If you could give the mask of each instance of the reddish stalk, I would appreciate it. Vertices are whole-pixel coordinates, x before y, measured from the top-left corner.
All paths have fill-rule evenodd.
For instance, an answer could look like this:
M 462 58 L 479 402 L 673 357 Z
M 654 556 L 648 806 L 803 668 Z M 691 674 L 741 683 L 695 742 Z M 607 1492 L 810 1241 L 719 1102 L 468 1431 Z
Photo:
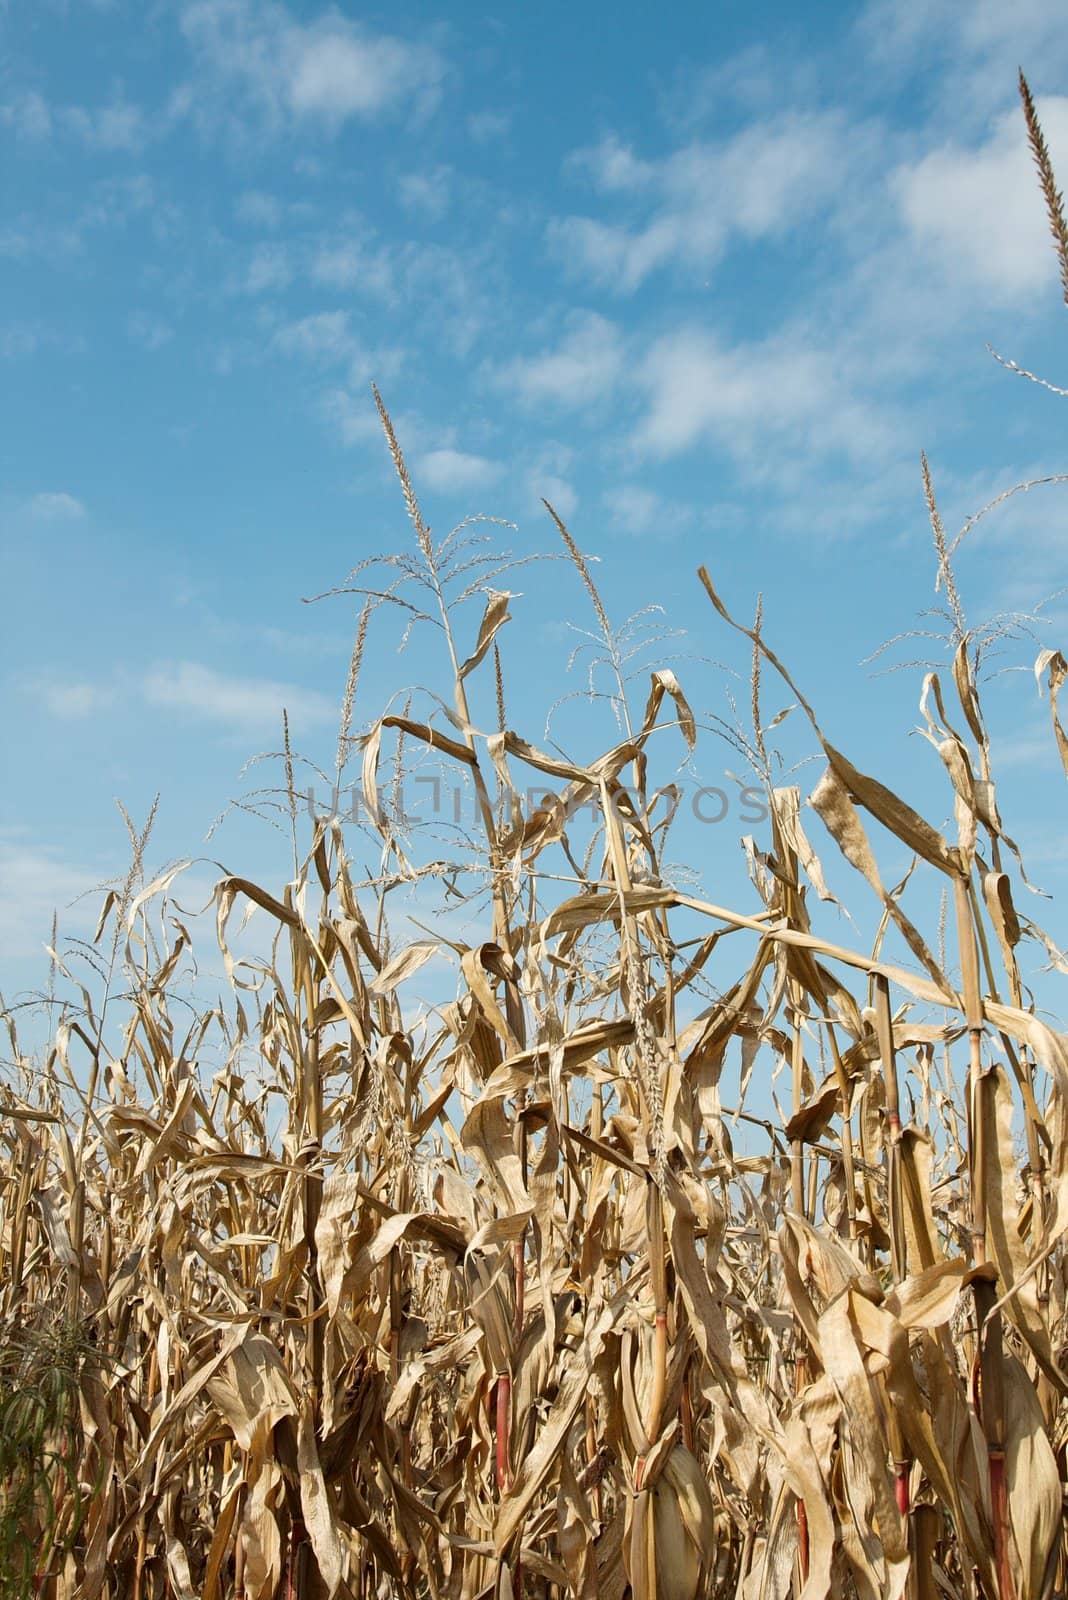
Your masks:
M 503 1500 L 510 1486 L 509 1442 L 511 1403 L 511 1374 L 507 1371 L 501 1371 L 496 1374 L 495 1397 L 495 1467 L 496 1483 L 499 1499 Z M 512 1569 L 512 1591 L 517 1600 L 521 1593 L 522 1577 L 521 1563 L 518 1554 Z
M 306 1539 L 306 1531 L 301 1520 L 297 1517 L 292 1524 L 289 1555 L 287 1564 L 285 1600 L 304 1600 L 304 1586 L 302 1582 L 301 1563 L 302 1550 Z
M 982 1073 L 982 1046 L 985 1018 L 980 986 L 978 950 L 969 894 L 969 880 L 962 877 L 955 881 L 955 902 L 964 1006 L 969 1038 L 969 1120 L 971 1229 L 974 1270 L 972 1280 L 979 1348 L 980 1417 L 987 1448 L 995 1558 L 999 1600 L 1016 1600 L 1010 1557 L 1010 1535 L 1005 1477 L 1005 1428 L 1001 1313 L 995 1310 L 997 1269 L 987 1258 L 986 1242 L 987 1226 L 986 1199 L 987 1168 L 994 1122 L 993 1081 Z
M 693 1453 L 695 1441 L 693 1406 L 690 1390 L 689 1366 L 688 1364 L 683 1376 L 680 1400 L 680 1421 L 683 1444 Z
M 648 1187 L 648 1207 L 647 1214 L 650 1248 L 650 1276 L 654 1299 L 653 1379 L 648 1404 L 646 1427 L 647 1448 L 651 1448 L 659 1435 L 665 1398 L 668 1354 L 667 1297 L 667 1280 L 662 1201 L 660 1190 L 652 1181 Z
M 633 1494 L 637 1498 L 644 1490 L 644 1476 L 648 1455 L 659 1436 L 665 1397 L 668 1355 L 667 1276 L 662 1197 L 656 1182 L 648 1174 L 646 1220 L 649 1251 L 650 1278 L 654 1307 L 654 1330 L 652 1356 L 652 1376 L 644 1424 L 644 1440 L 634 1468 Z M 656 1600 L 656 1559 L 654 1522 L 650 1513 L 643 1518 L 635 1517 L 631 1535 L 631 1572 L 636 1594 L 640 1591 L 636 1574 L 646 1573 L 650 1589 L 641 1589 L 642 1600 Z
M 797 1501 L 798 1553 L 798 1567 L 802 1585 L 807 1581 L 810 1563 L 810 1545 L 809 1528 L 806 1508 L 803 1500 Z
M 500 1496 L 506 1494 L 510 1483 L 509 1450 L 510 1407 L 511 1395 L 511 1377 L 509 1372 L 501 1371 L 496 1374 L 495 1399 L 496 1482 Z
M 795 1116 L 801 1111 L 804 1098 L 804 1059 L 801 1023 L 802 990 L 795 981 L 790 981 L 789 990 L 792 1019 L 792 1047 L 791 1058 L 793 1111 Z M 801 1137 L 791 1141 L 791 1205 L 795 1213 L 802 1217 L 806 1215 L 804 1172 L 804 1146 Z M 808 1516 L 804 1501 L 798 1499 L 796 1513 L 798 1532 L 798 1567 L 802 1584 L 807 1580 L 810 1556 Z M 795 1365 L 795 1395 L 801 1395 L 807 1385 L 807 1358 L 799 1352 Z M 796 878 L 796 861 L 793 872 Z
M 908 1273 L 908 1251 L 904 1220 L 901 1144 L 902 1130 L 896 1056 L 888 980 L 880 974 L 876 979 L 876 1034 L 884 1077 L 889 1138 L 886 1146 L 888 1201 L 892 1271 L 896 1282 L 900 1282 Z M 887 1409 L 889 1444 L 894 1467 L 895 1499 L 902 1517 L 908 1521 L 911 1507 L 909 1483 L 912 1459 L 907 1449 L 895 1407 L 891 1404 Z

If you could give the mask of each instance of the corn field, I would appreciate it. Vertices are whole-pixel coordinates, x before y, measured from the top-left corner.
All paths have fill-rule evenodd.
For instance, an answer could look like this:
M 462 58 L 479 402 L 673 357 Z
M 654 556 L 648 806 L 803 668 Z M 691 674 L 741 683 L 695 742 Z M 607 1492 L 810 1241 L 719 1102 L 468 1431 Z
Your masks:
M 1025 912 L 1019 854 L 1002 824 L 979 688 L 986 636 L 967 627 L 930 473 L 924 479 L 949 633 L 948 666 L 922 680 L 922 726 L 941 764 L 951 829 L 936 826 L 835 747 L 762 629 L 736 621 L 702 567 L 710 618 L 751 651 L 751 727 L 735 732 L 769 810 L 763 842 L 749 844 L 751 897 L 743 910 L 715 904 L 672 880 L 666 850 L 680 795 L 672 774 L 701 731 L 679 676 L 660 666 L 636 693 L 585 556 L 551 508 L 563 560 L 588 599 L 621 730 L 614 745 L 579 765 L 510 728 L 501 648 L 512 596 L 493 584 L 507 570 L 472 524 L 436 542 L 425 524 L 387 411 L 377 400 L 414 531 L 410 551 L 359 567 L 339 592 L 360 597 L 359 621 L 339 733 L 336 778 L 358 759 L 375 869 L 357 872 L 340 820 L 321 816 L 302 841 L 294 754 L 286 731 L 277 809 L 295 855 L 284 887 L 226 874 L 213 889 L 217 939 L 230 982 L 223 997 L 191 1005 L 180 865 L 148 879 L 148 829 L 133 826 L 130 875 L 105 898 L 95 939 L 53 954 L 52 1030 L 42 1057 L 20 1046 L 17 1014 L 8 1014 L 12 1061 L 0 1098 L 0 1593 L 60 1600 L 276 1600 L 573 1596 L 591 1600 L 1048 1598 L 1068 1583 L 1064 1495 L 1068 1433 L 1068 1039 L 1040 1015 L 1021 960 L 1035 954 L 1063 976 L 1068 959 Z M 384 608 L 437 633 L 451 699 L 426 695 L 354 732 L 368 623 Z M 415 858 L 382 778 L 414 764 L 456 776 L 472 797 L 482 830 L 461 862 Z M 856 949 L 825 938 L 815 903 L 832 900 L 803 800 L 880 920 L 874 940 Z M 821 765 L 809 792 L 775 781 L 763 706 L 769 680 L 795 701 Z M 416 884 L 478 906 L 483 942 L 454 939 L 448 919 L 416 941 L 391 937 L 391 904 Z M 1057 705 L 1068 661 L 1046 649 L 1035 666 L 1067 778 L 1068 742 Z M 1068 233 L 1025 85 L 1025 107 L 1068 286 Z M 909 893 L 936 910 L 922 929 L 882 861 L 906 855 Z M 439 1004 L 407 1000 L 419 972 L 451 974 Z M 239 928 L 253 910 L 263 950 L 241 954 Z M 780 1122 L 765 1115 L 772 1074 L 787 1102 Z M 497 713 L 488 732 L 472 708 L 476 694 Z M 728 1069 L 739 1081 L 733 1106 L 720 1096 Z M 525 803 L 532 772 L 546 799 Z

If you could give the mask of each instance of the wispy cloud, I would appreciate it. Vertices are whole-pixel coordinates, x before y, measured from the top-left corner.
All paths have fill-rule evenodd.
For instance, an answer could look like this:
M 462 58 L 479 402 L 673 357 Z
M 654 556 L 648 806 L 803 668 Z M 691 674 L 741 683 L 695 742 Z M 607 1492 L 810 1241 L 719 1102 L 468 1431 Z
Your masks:
M 629 535 L 661 539 L 673 537 L 686 531 L 694 525 L 695 515 L 692 507 L 669 499 L 655 491 L 638 484 L 631 483 L 620 485 L 605 492 L 603 502 L 613 527 Z
M 72 259 L 78 256 L 94 233 L 109 228 L 121 229 L 137 218 L 147 222 L 157 236 L 174 226 L 178 215 L 174 208 L 160 201 L 150 177 L 143 173 L 104 178 L 88 186 L 80 208 L 72 210 L 66 196 L 51 218 L 40 209 L 15 216 L 0 230 L 0 255 L 15 259 L 46 258 L 51 265 L 66 258 Z
M 231 95 L 236 89 L 273 122 L 312 122 L 334 129 L 350 118 L 369 119 L 395 108 L 429 107 L 438 99 L 445 63 L 430 44 L 375 32 L 332 10 L 309 22 L 297 21 L 283 5 L 261 0 L 194 0 L 182 12 L 182 27 L 208 85 Z M 204 94 L 203 75 L 193 96 Z
M 333 361 L 349 359 L 355 346 L 349 323 L 349 315 L 346 311 L 338 310 L 314 314 L 283 325 L 275 332 L 274 341 L 278 348 L 286 353 Z
M 469 454 L 447 447 L 429 451 L 417 459 L 417 480 L 432 489 L 444 493 L 484 488 L 498 480 L 503 470 L 500 464 L 478 454 Z
M 125 716 L 143 705 L 182 712 L 192 719 L 226 725 L 241 733 L 280 728 L 283 707 L 294 724 L 317 726 L 334 715 L 334 704 L 329 696 L 287 681 L 222 672 L 200 661 L 158 662 L 144 677 L 119 667 L 108 682 L 49 673 L 21 680 L 23 688 L 51 715 L 59 719 L 78 719 L 121 710 Z M 261 629 L 256 637 L 269 640 L 274 649 L 280 648 L 280 635 Z
M 547 501 L 566 525 L 574 517 L 579 507 L 579 497 L 572 483 L 566 479 L 551 473 L 546 474 L 533 469 L 527 476 L 527 488 L 532 507 L 539 510 L 541 500 Z
M 324 369 L 345 367 L 348 386 L 353 389 L 368 385 L 372 376 L 382 379 L 396 371 L 401 358 L 396 350 L 385 348 L 369 350 L 352 329 L 350 315 L 347 311 L 335 310 L 310 315 L 285 324 L 276 329 L 273 338 L 274 347 L 283 354 Z
M 39 92 L 27 89 L 12 100 L 0 106 L 0 125 L 11 128 L 19 140 L 34 141 L 48 138 L 52 130 L 52 114 L 50 106 Z
M 172 709 L 203 720 L 227 725 L 239 731 L 280 728 L 283 707 L 295 724 L 319 724 L 330 719 L 334 712 L 333 702 L 326 695 L 294 685 L 268 679 L 227 675 L 201 663 L 185 661 L 159 665 L 149 673 L 144 685 L 144 697 L 150 705 Z
M 510 131 L 512 124 L 512 112 L 488 109 L 468 116 L 466 126 L 472 140 L 481 144 L 504 138 Z
M 11 360 L 22 358 L 33 354 L 41 341 L 40 330 L 33 325 L 27 324 L 0 328 L 0 358 Z
M 91 149 L 108 152 L 138 151 L 148 142 L 151 130 L 141 108 L 120 97 L 103 106 L 52 105 L 37 90 L 25 90 L 0 107 L 0 126 L 9 126 L 21 141 L 41 141 L 49 138 L 59 129 Z
M 67 107 L 57 112 L 57 119 L 79 140 L 92 149 L 112 152 L 141 150 L 148 141 L 150 129 L 144 115 L 139 107 L 123 100 L 118 100 L 108 105 L 94 108 Z
M 32 686 L 33 691 L 51 715 L 64 719 L 79 719 L 110 707 L 115 701 L 115 692 L 111 687 L 89 681 L 64 681 L 52 678 L 37 679 Z
M 583 215 L 554 219 L 549 225 L 549 247 L 564 266 L 618 293 L 633 293 L 652 273 L 669 266 L 704 272 L 717 265 L 733 236 L 751 240 L 780 234 L 823 213 L 840 191 L 848 164 L 850 147 L 843 116 L 837 111 L 791 112 L 747 126 L 731 138 L 717 143 L 693 142 L 659 160 L 642 159 L 613 135 L 571 156 L 571 171 L 589 178 L 599 193 L 625 200 L 636 219 L 614 222 Z
M 1055 260 L 1048 242 L 1048 228 L 1030 157 L 1022 115 L 1016 109 L 999 118 L 986 139 L 977 145 L 948 144 L 899 169 L 891 183 L 905 224 L 915 241 L 951 280 L 979 286 L 985 293 L 1008 299 L 1027 298 L 1056 276 Z M 1068 162 L 1068 97 L 1051 97 L 1038 102 L 1039 115 L 1055 166 L 1062 170 Z
M 409 212 L 431 221 L 439 221 L 445 216 L 451 204 L 454 176 L 453 169 L 446 165 L 440 165 L 428 171 L 411 173 L 401 177 L 398 184 L 398 193 L 402 204 Z
M 83 355 L 86 350 L 86 340 L 80 335 L 36 321 L 26 321 L 0 326 L 0 360 L 17 360 L 31 356 L 40 351 L 58 352 L 64 355 Z
M 101 885 L 99 876 L 66 860 L 57 852 L 11 829 L 0 836 L 0 958 L 11 961 L 40 957 L 41 950 L 51 939 L 53 913 L 57 915 L 60 933 L 91 933 L 99 910 L 99 899 L 91 893 Z
M 667 127 L 691 134 L 701 126 L 722 125 L 724 114 L 774 117 L 781 114 L 785 106 L 822 105 L 827 99 L 827 74 L 817 49 L 810 53 L 789 50 L 786 33 L 777 33 L 775 37 L 747 44 L 727 55 L 716 55 L 711 62 L 689 55 L 662 81 L 657 97 L 659 113 Z
M 680 329 L 655 341 L 637 373 L 637 383 L 646 395 L 646 409 L 635 433 L 637 447 L 658 457 L 672 457 L 707 439 L 717 442 L 739 461 L 764 473 L 775 455 L 836 456 L 859 463 L 884 454 L 894 438 L 886 416 L 860 392 L 842 367 L 840 351 L 794 331 L 781 332 L 761 342 L 726 345 L 705 329 L 697 326 Z
M 254 296 L 286 289 L 292 281 L 295 273 L 290 251 L 285 244 L 272 242 L 257 245 L 250 255 L 241 284 L 244 292 Z
M 143 311 L 136 311 L 131 313 L 127 320 L 127 331 L 132 342 L 151 352 L 158 351 L 171 341 L 174 335 L 174 329 L 161 319 Z
M 403 308 L 406 336 L 431 331 L 436 344 L 444 340 L 456 354 L 466 355 L 503 287 L 500 279 L 499 262 L 491 243 L 462 247 L 438 240 L 382 239 L 358 218 L 346 218 L 343 225 L 309 242 L 304 269 L 311 282 L 394 311 Z
M 257 190 L 243 192 L 238 198 L 235 207 L 235 214 L 239 222 L 252 226 L 274 230 L 280 225 L 283 215 L 283 206 L 277 198 L 269 193 Z
M 344 388 L 336 387 L 324 392 L 320 400 L 320 407 L 324 418 L 340 439 L 341 443 L 349 447 L 366 444 L 370 440 L 381 436 L 381 424 L 370 395 L 355 394 Z
M 86 506 L 77 498 L 66 491 L 46 491 L 34 494 L 29 501 L 29 511 L 34 518 L 43 521 L 68 521 L 81 519 L 86 516 Z
M 548 401 L 560 406 L 579 408 L 601 398 L 614 388 L 622 372 L 624 356 L 623 338 L 615 324 L 595 313 L 576 313 L 570 318 L 567 330 L 557 343 L 530 357 L 518 358 L 500 367 L 495 374 L 495 383 L 514 394 L 523 404 L 538 406 Z
M 574 517 L 579 507 L 579 496 L 572 480 L 572 471 L 575 464 L 575 453 L 571 447 L 558 441 L 549 441 L 537 453 L 525 475 L 524 488 L 528 510 L 536 516 L 545 517 L 543 499 L 549 503 L 566 524 Z
M 0 828 L 0 959 L 10 964 L 26 962 L 35 985 L 47 983 L 47 965 L 42 952 L 51 943 L 54 916 L 61 953 L 70 939 L 92 937 L 108 890 L 117 880 L 108 870 L 70 861 L 56 848 L 33 837 L 26 828 Z M 210 913 L 213 883 L 208 874 L 186 869 L 173 880 L 169 893 L 197 934 L 197 914 Z M 210 925 L 204 924 L 210 961 Z
M 317 246 L 311 262 L 311 276 L 314 281 L 332 288 L 352 290 L 387 300 L 394 298 L 397 290 L 397 268 L 388 251 L 375 245 L 369 235 L 356 229 L 321 241 Z
M 1017 67 L 1022 64 L 1029 75 L 1040 75 L 1053 84 L 1062 79 L 1068 63 L 1068 43 L 1059 7 L 1046 0 L 1019 0 L 1010 7 L 1001 0 L 972 0 L 965 6 L 954 0 L 870 0 L 858 19 L 859 37 L 884 74 L 889 66 L 911 76 L 917 68 L 939 71 L 942 104 L 953 106 L 953 122 L 968 124 L 985 115 L 989 105 L 1014 99 Z

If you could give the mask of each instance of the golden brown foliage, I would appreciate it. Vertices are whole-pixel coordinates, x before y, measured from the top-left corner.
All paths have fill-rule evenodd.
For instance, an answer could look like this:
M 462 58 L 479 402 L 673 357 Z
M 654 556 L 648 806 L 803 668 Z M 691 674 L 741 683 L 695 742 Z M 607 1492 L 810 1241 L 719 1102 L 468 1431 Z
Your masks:
M 1017 950 L 1039 932 L 1020 915 L 960 606 L 949 683 L 924 681 L 923 714 L 955 797 L 957 836 L 951 840 L 829 744 L 808 711 L 826 763 L 809 799 L 845 858 L 872 886 L 911 963 L 830 943 L 813 929 L 806 897 L 831 894 L 803 824 L 797 787 L 769 787 L 770 841 L 753 860 L 754 904 L 743 914 L 672 887 L 663 874 L 665 792 L 650 788 L 653 745 L 698 731 L 677 678 L 661 669 L 623 741 L 584 768 L 470 721 L 465 687 L 507 618 L 506 598 L 490 590 L 474 653 L 456 668 L 455 703 L 434 725 L 391 714 L 359 738 L 369 795 L 388 730 L 460 767 L 482 804 L 489 926 L 482 944 L 430 938 L 388 947 L 387 896 L 414 878 L 386 803 L 375 802 L 384 859 L 376 881 L 355 884 L 339 821 L 325 818 L 281 898 L 240 877 L 224 877 L 213 897 L 233 1000 L 178 1023 L 186 927 L 172 910 L 170 949 L 153 939 L 148 916 L 174 876 L 142 884 L 147 832 L 131 828 L 136 868 L 104 908 L 127 997 L 109 1026 L 88 985 L 56 1028 L 43 1075 L 3 1097 L 3 1314 L 11 1326 L 55 1305 L 86 1326 L 103 1358 L 81 1371 L 83 1520 L 72 1541 L 38 1528 L 43 1594 L 115 1597 L 538 1593 L 692 1599 L 710 1593 L 1048 1595 L 1063 1563 L 1068 1044 L 1026 1003 Z M 719 1082 L 738 1051 L 746 1082 L 786 1066 L 792 1105 L 765 1153 L 735 1153 Z M 878 869 L 873 829 L 944 885 L 955 914 L 954 952 L 936 958 Z M 428 1011 L 402 1002 L 403 984 L 443 950 L 458 963 L 457 997 Z M 240 901 L 273 927 L 268 958 L 234 957 L 230 929 Z M 590 801 L 601 815 L 584 871 L 569 844 L 575 807 Z M 703 570 L 713 606 L 751 641 L 756 667 L 787 676 L 760 631 L 734 623 Z M 523 814 L 519 765 L 562 787 L 556 802 Z M 694 997 L 728 937 L 736 975 L 702 1004 Z
M 490 587 L 503 566 L 432 539 L 376 391 L 417 540 L 385 590 L 365 589 L 338 739 L 337 777 L 358 748 L 379 869 L 359 882 L 337 818 L 321 818 L 302 857 L 288 727 L 284 810 L 294 837 L 294 876 L 279 895 L 231 874 L 213 892 L 230 998 L 190 1010 L 183 975 L 191 937 L 169 897 L 175 871 L 144 884 L 145 831 L 129 826 L 135 862 L 121 893 L 108 895 L 90 961 L 111 924 L 110 958 L 56 1022 L 41 1073 L 12 1040 L 18 1071 L 0 1096 L 0 1313 L 9 1331 L 61 1312 L 100 1355 L 78 1366 L 77 1495 L 58 1477 L 52 1517 L 27 1516 L 40 1593 L 55 1600 L 530 1595 L 679 1600 L 962 1595 L 1041 1600 L 1066 1582 L 1063 1493 L 1068 1387 L 1068 1039 L 1036 1014 L 1018 959 L 1036 941 L 1063 974 L 1066 958 L 1020 910 L 1017 850 L 1002 827 L 969 634 L 926 461 L 922 472 L 953 634 L 949 673 L 925 677 L 920 709 L 949 786 L 956 833 L 950 838 L 830 743 L 762 631 L 735 622 L 702 568 L 711 605 L 753 648 L 753 766 L 769 774 L 761 675 L 782 678 L 807 716 L 823 766 L 808 798 L 838 851 L 874 894 L 882 919 L 872 948 L 843 947 L 816 931 L 809 898 L 832 899 L 795 787 L 767 782 L 768 838 L 750 848 L 752 903 L 740 912 L 674 886 L 663 855 L 678 792 L 652 775 L 667 738 L 695 745 L 698 723 L 673 671 L 653 671 L 643 711 L 627 704 L 625 662 L 578 544 L 554 519 L 597 614 L 623 736 L 585 765 L 532 746 L 508 727 L 499 641 L 511 597 Z M 476 800 L 486 925 L 477 943 L 439 931 L 397 950 L 389 942 L 389 896 L 425 881 L 455 887 L 460 867 L 409 860 L 398 815 L 377 786 L 384 741 L 398 758 L 433 757 L 458 773 Z M 453 693 L 422 721 L 406 709 L 351 732 L 371 610 L 391 602 L 441 630 Z M 883 846 L 950 910 L 927 939 L 878 863 Z M 402 998 L 405 983 L 440 957 L 454 961 L 455 993 L 432 1008 Z M 267 955 L 237 957 L 232 927 L 239 905 L 271 928 Z M 471 682 L 492 653 L 494 732 L 480 732 L 467 701 Z M 462 649 L 448 587 L 484 602 L 479 633 Z M 1056 742 L 1068 767 L 1056 696 L 1068 672 L 1061 652 L 1043 651 Z M 791 1096 L 781 1124 L 766 1119 L 770 1077 L 783 1069 Z M 522 770 L 547 786 L 542 804 L 521 804 Z M 572 819 L 581 805 L 598 814 L 584 851 Z M 725 1072 L 740 1074 L 738 1104 L 720 1103 Z

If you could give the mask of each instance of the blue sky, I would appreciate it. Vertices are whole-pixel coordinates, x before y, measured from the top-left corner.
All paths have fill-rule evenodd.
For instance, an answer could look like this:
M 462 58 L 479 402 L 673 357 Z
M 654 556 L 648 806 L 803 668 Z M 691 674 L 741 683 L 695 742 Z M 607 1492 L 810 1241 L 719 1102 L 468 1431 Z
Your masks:
M 926 448 L 949 529 L 1015 482 L 1065 471 L 1062 400 L 1000 368 L 985 346 L 1065 384 L 1064 308 L 1016 96 L 1016 66 L 1027 70 L 1062 183 L 1068 183 L 1068 32 L 1053 0 L 794 5 L 334 7 L 267 0 L 4 0 L 0 5 L 1 524 L 7 585 L 3 673 L 8 764 L 0 812 L 0 984 L 8 995 L 39 982 L 53 906 L 70 932 L 83 931 L 94 915 L 76 896 L 124 866 L 117 796 L 137 818 L 162 793 L 153 862 L 201 853 L 279 884 L 289 867 L 278 837 L 239 813 L 203 844 L 250 755 L 277 747 L 284 703 L 299 747 L 329 765 L 356 612 L 352 600 L 302 606 L 368 555 L 410 538 L 369 392 L 374 377 L 390 407 L 428 518 L 438 531 L 477 511 L 513 521 L 500 540 L 520 554 L 559 548 L 539 498 L 548 497 L 592 556 L 613 618 L 656 603 L 687 636 L 665 648 L 723 661 L 745 673 L 745 653 L 722 632 L 693 576 L 702 561 L 742 616 L 763 592 L 766 631 L 853 761 L 943 814 L 937 758 L 915 738 L 920 673 L 868 678 L 857 664 L 932 602 L 933 561 L 917 463 Z M 1066 646 L 1068 604 L 1050 603 L 1037 639 L 1009 645 L 990 693 L 1004 800 L 1039 883 L 1064 889 L 1063 780 L 1030 667 L 1040 646 Z M 1065 486 L 1031 489 L 982 521 L 961 549 L 960 582 L 971 618 L 1031 608 L 1066 581 Z M 569 567 L 525 567 L 503 644 L 513 723 L 537 740 L 552 702 L 569 691 L 567 617 L 586 625 L 584 593 Z M 383 622 L 362 678 L 355 722 L 365 726 L 397 691 L 441 672 L 424 642 L 398 658 L 396 632 Z M 740 826 L 690 834 L 706 889 L 737 882 Z M 729 716 L 724 669 L 695 660 L 675 664 L 696 710 Z M 579 759 L 612 743 L 610 726 L 569 706 L 557 733 Z M 712 746 L 697 776 L 713 784 L 734 760 Z

